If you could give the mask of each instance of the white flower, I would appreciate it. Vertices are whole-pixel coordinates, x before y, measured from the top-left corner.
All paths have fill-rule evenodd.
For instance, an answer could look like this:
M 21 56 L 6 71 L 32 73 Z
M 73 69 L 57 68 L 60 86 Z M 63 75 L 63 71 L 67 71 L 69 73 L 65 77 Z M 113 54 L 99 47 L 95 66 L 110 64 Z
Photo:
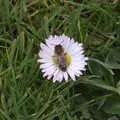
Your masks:
M 84 56 L 84 54 L 83 45 L 76 42 L 72 39 L 71 38 L 64 35 L 60 35 L 62 36 L 49 36 L 48 39 L 45 40 L 45 44 L 41 43 L 40 46 L 39 57 L 38 62 L 40 62 L 40 68 L 44 74 L 43 76 L 48 78 L 46 79 L 53 79 L 53 82 L 57 81 L 61 81 L 60 82 L 64 79 L 66 81 L 68 81 L 70 75 L 71 79 L 76 80 L 76 78 L 74 77 L 82 75 L 82 71 L 84 71 L 86 70 L 85 65 L 86 67 L 88 58 Z M 56 54 L 56 52 L 55 47 L 58 46 L 62 47 L 63 50 L 61 54 Z M 61 66 L 60 68 L 60 62 L 62 67 L 65 63 L 65 65 L 62 70 Z M 59 61 L 61 60 L 62 62 Z

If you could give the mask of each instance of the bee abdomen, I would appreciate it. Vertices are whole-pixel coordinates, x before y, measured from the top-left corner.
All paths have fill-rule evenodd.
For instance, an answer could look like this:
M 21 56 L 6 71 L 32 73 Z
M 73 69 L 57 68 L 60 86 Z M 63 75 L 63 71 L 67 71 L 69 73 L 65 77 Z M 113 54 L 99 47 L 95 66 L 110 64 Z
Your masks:
M 66 64 L 61 65 L 63 64 L 59 64 L 59 68 L 64 72 L 68 69 L 67 68 Z

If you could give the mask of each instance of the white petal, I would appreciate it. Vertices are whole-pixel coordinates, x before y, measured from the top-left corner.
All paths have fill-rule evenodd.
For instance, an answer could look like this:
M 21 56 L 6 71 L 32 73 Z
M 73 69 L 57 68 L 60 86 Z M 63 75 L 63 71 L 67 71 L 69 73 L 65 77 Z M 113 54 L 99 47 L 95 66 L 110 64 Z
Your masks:
M 75 43 L 71 44 L 71 45 L 68 50 L 68 53 L 73 55 L 79 53 L 83 53 L 83 48 L 82 47 L 78 47 L 80 46 L 76 43 Z
M 65 81 L 68 81 L 68 76 L 67 72 L 64 72 L 64 77 Z
M 80 70 L 84 70 L 85 66 L 84 64 L 77 64 L 79 65 L 75 64 L 72 64 L 68 67 L 71 69 L 75 72 L 79 70 L 82 71 Z
M 57 69 L 54 74 L 53 81 L 54 82 L 55 82 L 59 79 L 58 78 L 59 69 Z
M 75 81 L 76 80 L 74 72 L 69 68 L 68 69 L 68 73 L 73 80 Z
M 48 73 L 46 74 L 51 76 L 52 75 L 53 77 L 54 72 L 55 74 L 56 68 L 54 65 L 45 69 L 42 69 L 43 74 L 44 73 Z
M 43 76 L 44 77 L 48 76 L 47 73 L 44 73 Z
M 40 51 L 39 54 L 40 59 L 41 58 L 48 59 L 52 59 L 52 56 L 44 51 Z
M 67 53 L 69 45 L 69 41 L 68 40 L 64 40 L 64 42 L 62 44 L 64 48 L 65 52 L 66 53 Z
M 46 45 L 42 43 L 40 43 L 40 48 L 43 50 L 44 49 Z
M 58 76 L 58 80 L 60 83 L 63 79 L 63 72 L 61 71 L 59 71 Z
M 47 53 L 51 55 L 53 55 L 53 53 L 54 51 L 46 45 L 42 43 L 40 44 L 41 50 L 41 51 L 45 51 Z
M 80 71 L 76 71 L 75 74 L 78 78 L 80 75 L 82 75 L 82 72 Z
M 48 62 L 52 63 L 54 62 L 50 59 L 38 59 L 37 62 L 42 63 L 50 63 Z
M 49 63 L 43 63 L 45 64 L 41 64 L 40 67 L 42 69 L 48 68 L 54 65 L 55 64 Z
M 46 44 L 55 45 L 60 44 L 63 40 L 59 37 L 61 36 L 55 36 L 57 35 L 48 37 L 48 39 L 46 39 Z
M 88 61 L 88 57 L 85 57 L 85 61 Z
M 52 78 L 52 75 L 49 75 L 47 78 L 48 80 Z

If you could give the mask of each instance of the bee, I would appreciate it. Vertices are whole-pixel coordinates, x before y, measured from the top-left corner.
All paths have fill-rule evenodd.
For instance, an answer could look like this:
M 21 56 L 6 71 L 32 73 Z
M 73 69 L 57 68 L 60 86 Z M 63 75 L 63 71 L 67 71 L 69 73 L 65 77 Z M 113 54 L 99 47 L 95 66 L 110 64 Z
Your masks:
M 65 55 L 64 48 L 63 49 L 62 45 L 58 44 L 59 45 L 56 45 L 54 49 L 56 60 L 56 62 L 61 71 L 65 72 L 67 68 L 67 64 Z

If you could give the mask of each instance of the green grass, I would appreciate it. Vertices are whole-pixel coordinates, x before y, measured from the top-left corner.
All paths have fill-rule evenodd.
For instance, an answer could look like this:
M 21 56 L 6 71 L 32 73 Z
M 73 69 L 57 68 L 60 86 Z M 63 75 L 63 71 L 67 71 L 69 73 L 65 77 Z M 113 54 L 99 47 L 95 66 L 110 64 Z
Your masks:
M 102 0 L 98 2 L 95 0 L 81 0 L 78 2 L 74 2 L 78 0 L 74 0 L 31 0 L 1 0 L 0 3 L 0 120 L 108 120 L 112 120 L 120 118 L 120 6 L 119 2 L 115 3 Z M 47 80 L 42 77 L 42 73 L 39 69 L 39 64 L 37 63 L 39 47 L 40 42 L 44 42 L 44 39 L 48 37 L 48 35 L 56 35 L 64 34 L 73 37 L 76 41 L 84 43 L 85 55 L 89 57 L 87 69 L 83 76 L 79 77 L 75 82 L 71 81 L 67 83 L 64 82 L 60 83 L 52 83 L 52 80 Z

